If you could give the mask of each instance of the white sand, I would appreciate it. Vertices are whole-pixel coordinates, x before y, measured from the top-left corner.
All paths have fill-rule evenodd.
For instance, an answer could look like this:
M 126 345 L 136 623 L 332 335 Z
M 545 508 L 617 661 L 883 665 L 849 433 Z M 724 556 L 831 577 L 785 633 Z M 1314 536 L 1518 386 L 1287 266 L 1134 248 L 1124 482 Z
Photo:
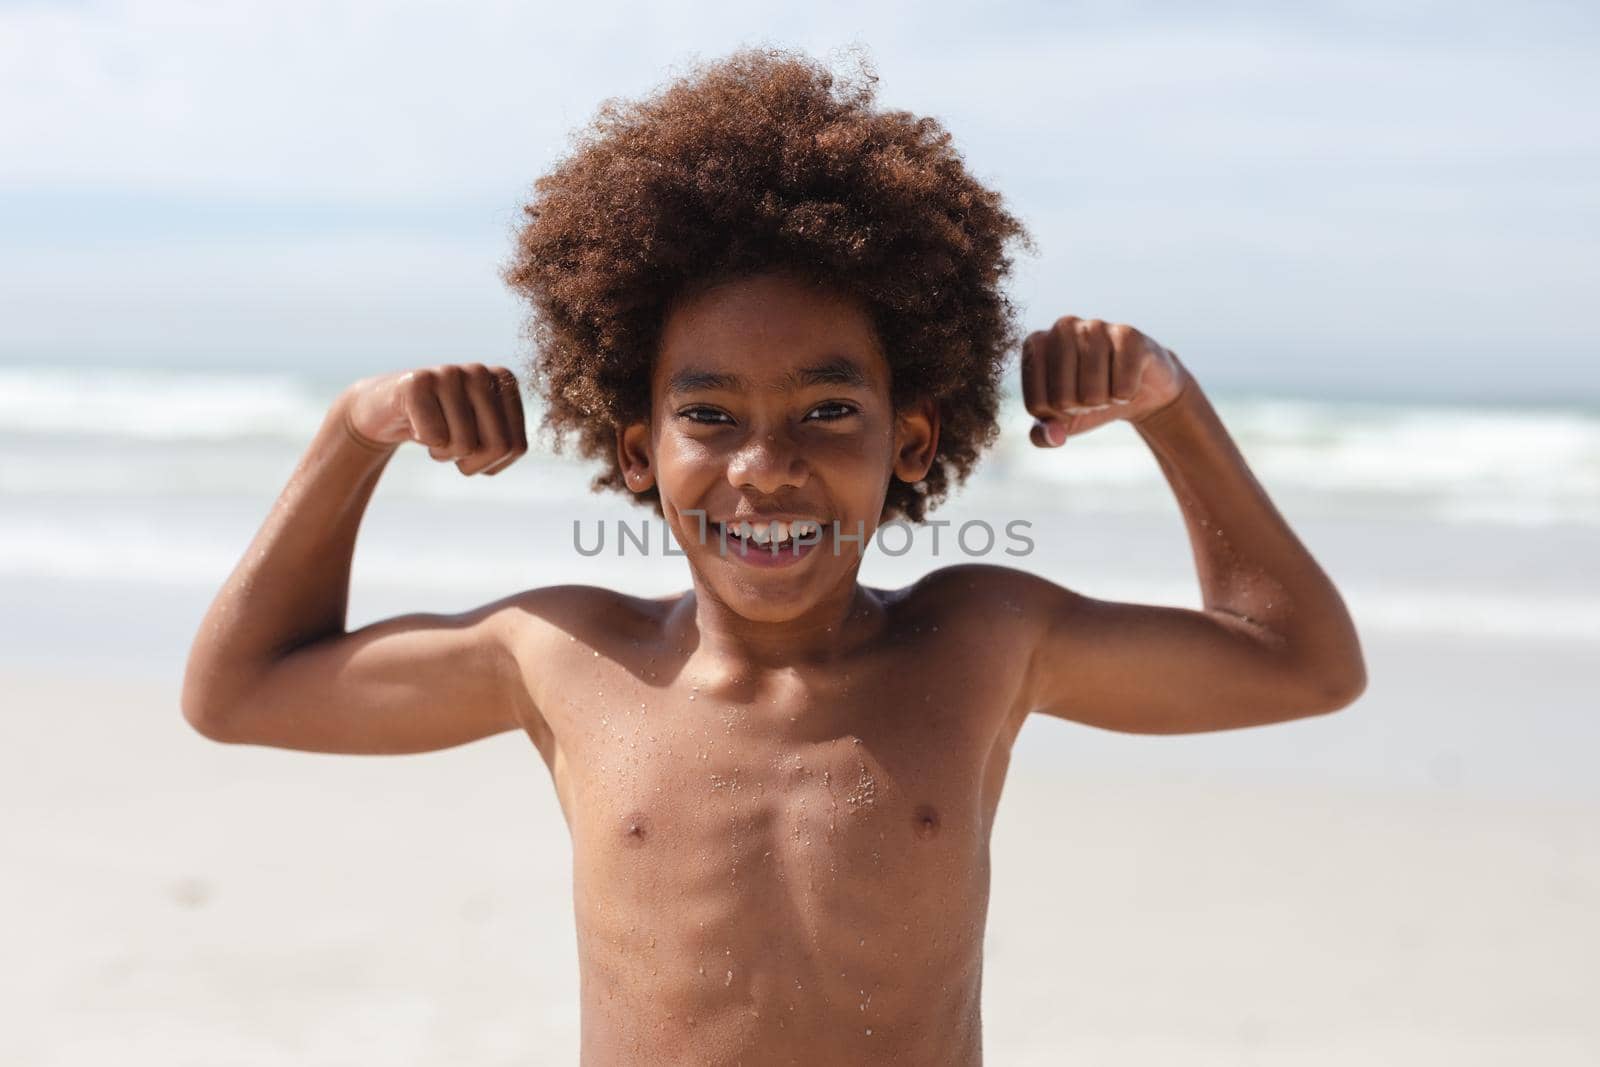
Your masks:
M 215 745 L 188 731 L 177 708 L 177 686 L 11 675 L 0 680 L 0 848 L 4 851 L 0 1063 L 34 1065 L 474 1065 L 576 1063 L 577 1001 L 567 837 L 543 766 L 527 740 L 513 735 L 417 757 L 339 757 Z M 1019 754 L 996 831 L 985 991 L 986 1056 L 993 1065 L 1078 1063 L 1098 1065 L 1594 1064 L 1600 1057 L 1600 805 L 1510 802 L 1489 794 L 1071 777 Z

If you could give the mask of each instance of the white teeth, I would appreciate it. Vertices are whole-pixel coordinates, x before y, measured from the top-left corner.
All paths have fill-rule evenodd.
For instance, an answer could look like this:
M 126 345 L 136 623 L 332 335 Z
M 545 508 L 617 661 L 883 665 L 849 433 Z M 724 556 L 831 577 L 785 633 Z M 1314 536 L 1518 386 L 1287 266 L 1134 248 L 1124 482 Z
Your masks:
M 797 520 L 792 522 L 780 521 L 753 524 L 747 521 L 743 521 L 728 527 L 729 531 L 744 539 L 760 544 L 785 543 L 802 536 L 809 536 L 813 539 L 819 535 L 821 527 L 819 522 L 812 520 Z

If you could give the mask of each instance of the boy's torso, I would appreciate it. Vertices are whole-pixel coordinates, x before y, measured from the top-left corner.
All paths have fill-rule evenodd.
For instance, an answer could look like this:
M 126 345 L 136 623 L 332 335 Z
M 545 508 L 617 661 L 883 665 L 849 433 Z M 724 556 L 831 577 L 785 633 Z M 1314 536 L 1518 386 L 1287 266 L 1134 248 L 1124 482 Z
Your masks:
M 530 619 L 519 652 L 543 721 L 530 734 L 549 764 L 572 837 L 585 1063 L 979 1063 L 981 958 L 989 884 L 988 840 L 1013 741 L 1025 714 L 1023 680 L 1032 641 L 994 584 L 951 569 L 899 592 L 869 591 L 884 607 L 880 630 L 856 652 L 828 664 L 734 674 L 694 648 L 673 647 L 667 620 L 677 602 L 640 600 L 596 589 L 574 594 L 570 610 Z

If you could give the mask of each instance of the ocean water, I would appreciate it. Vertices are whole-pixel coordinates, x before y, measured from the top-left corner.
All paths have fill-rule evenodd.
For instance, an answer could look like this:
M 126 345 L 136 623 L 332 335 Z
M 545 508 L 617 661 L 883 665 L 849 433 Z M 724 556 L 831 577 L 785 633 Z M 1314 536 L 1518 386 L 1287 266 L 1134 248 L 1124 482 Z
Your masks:
M 1600 640 L 1600 577 L 1592 560 L 1600 546 L 1600 409 L 1426 405 L 1214 394 L 1212 400 L 1258 479 L 1312 550 L 1374 625 L 1411 631 Z M 0 579 L 29 582 L 112 580 L 216 589 L 247 545 L 334 396 L 349 379 L 333 375 L 12 366 L 0 367 Z M 942 563 L 974 559 L 1030 567 L 1101 595 L 1199 605 L 1191 560 L 1173 498 L 1149 450 L 1130 427 L 1113 423 L 1048 451 L 1031 446 L 1019 398 L 1010 397 L 1000 439 L 964 488 L 932 517 L 951 522 L 936 553 L 928 530 L 886 538 L 862 570 L 865 580 L 896 584 Z M 475 594 L 512 591 L 518 582 L 588 580 L 656 593 L 685 587 L 687 570 L 660 552 L 664 532 L 650 513 L 586 489 L 593 467 L 539 446 L 497 479 L 467 478 L 416 448 L 403 449 L 386 470 L 358 542 L 354 585 Z M 617 556 L 617 522 L 653 523 L 651 558 Z M 1006 556 L 1005 525 L 1026 522 L 1033 549 L 1025 559 Z M 961 525 L 980 520 L 1001 535 L 986 553 L 978 533 L 955 543 Z M 575 550 L 576 536 L 591 546 L 601 527 L 611 531 L 607 552 L 590 558 Z M 528 398 L 530 432 L 538 425 L 539 407 Z
M 1319 512 L 1539 526 L 1560 523 L 1600 526 L 1600 407 L 1423 405 L 1208 393 L 1256 474 L 1271 492 L 1298 496 Z M 253 494 L 278 489 L 283 468 L 313 432 L 336 391 L 349 379 L 292 374 L 0 366 L 0 493 L 21 504 L 46 498 Z M 1123 426 L 1075 438 L 1063 454 L 1029 445 L 1019 401 L 1011 397 L 1010 427 L 987 457 L 978 480 L 986 487 L 1026 495 L 1052 493 L 1079 507 L 1137 510 L 1163 506 L 1166 492 L 1140 440 Z M 401 476 L 384 491 L 422 498 L 471 500 L 479 490 L 461 479 Z M 536 451 L 522 462 L 538 470 L 540 491 L 556 495 L 583 490 L 562 476 L 574 466 Z M 530 428 L 538 422 L 538 405 L 527 399 Z
M 1421 405 L 1208 392 L 1253 472 L 1347 601 L 1369 656 L 1369 688 L 1352 717 L 1173 742 L 1030 722 L 1023 759 L 1061 769 L 1368 778 L 1431 787 L 1465 783 L 1590 796 L 1597 720 L 1591 669 L 1600 656 L 1600 411 L 1578 407 Z M 158 676 L 178 690 L 189 646 L 208 605 L 256 532 L 332 399 L 349 379 L 342 376 L 0 366 L 0 605 L 0 668 Z M 455 612 L 533 586 L 580 581 L 652 596 L 684 589 L 689 577 L 683 559 L 665 554 L 660 520 L 616 496 L 589 493 L 590 466 L 537 448 L 496 479 L 469 478 L 411 446 L 393 457 L 363 521 L 352 570 L 349 626 L 409 611 Z M 945 522 L 937 551 L 929 527 L 885 539 L 863 562 L 863 581 L 895 588 L 938 566 L 975 560 L 1025 568 L 1094 597 L 1201 607 L 1187 531 L 1157 463 L 1132 428 L 1114 423 L 1048 451 L 1028 443 L 1029 418 L 1013 395 L 998 443 L 963 489 L 931 517 Z M 618 552 L 618 522 L 646 535 L 651 550 Z M 1019 557 L 1006 528 L 1022 522 L 1032 549 Z M 591 547 L 605 529 L 606 551 L 585 556 L 575 543 Z M 992 547 L 974 522 L 998 533 Z

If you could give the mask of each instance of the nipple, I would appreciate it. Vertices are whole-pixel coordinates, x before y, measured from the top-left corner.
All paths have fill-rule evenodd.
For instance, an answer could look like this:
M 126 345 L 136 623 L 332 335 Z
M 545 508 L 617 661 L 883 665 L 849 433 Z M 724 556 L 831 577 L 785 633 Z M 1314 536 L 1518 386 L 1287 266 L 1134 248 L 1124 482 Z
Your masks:
M 643 813 L 635 812 L 624 817 L 621 822 L 621 826 L 624 843 L 631 846 L 642 846 L 649 837 L 651 830 L 650 822 Z

